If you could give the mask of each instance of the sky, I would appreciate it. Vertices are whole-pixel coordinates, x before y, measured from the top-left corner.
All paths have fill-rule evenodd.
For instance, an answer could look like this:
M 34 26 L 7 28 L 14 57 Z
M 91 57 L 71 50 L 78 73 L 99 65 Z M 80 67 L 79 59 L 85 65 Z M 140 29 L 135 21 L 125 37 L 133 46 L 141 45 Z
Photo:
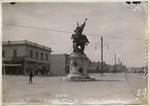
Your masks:
M 101 50 L 99 46 L 96 47 L 97 43 L 100 45 L 101 36 L 103 36 L 104 41 L 104 45 L 107 44 L 104 48 L 104 61 L 108 64 L 115 64 L 115 53 L 117 58 L 117 63 L 119 63 L 118 59 L 119 60 L 128 67 L 133 67 L 131 66 L 139 67 L 145 65 L 144 58 L 145 60 L 145 56 L 144 27 L 144 20 L 145 22 L 143 4 L 137 5 L 133 4 L 129 5 L 124 2 L 103 2 L 81 3 L 64 3 L 60 2 L 56 3 L 36 2 L 38 3 L 17 3 L 14 5 L 7 3 L 2 3 L 2 40 L 4 41 L 28 40 L 52 48 L 52 54 L 71 54 L 73 50 L 71 37 L 73 33 L 67 33 L 59 32 L 48 30 L 41 30 L 44 29 L 49 29 L 73 32 L 77 25 L 77 21 L 81 25 L 84 21 L 86 17 L 88 20 L 85 27 L 83 32 L 87 37 L 91 43 L 85 48 L 85 53 L 91 60 L 96 62 L 101 60 Z M 6 25 L 6 23 L 9 24 L 41 28 L 43 29 L 35 29 L 31 28 Z M 119 38 L 128 38 L 126 39 L 117 39 Z M 139 40 L 130 40 L 132 39 L 141 39 Z M 87 34 L 97 35 L 93 36 Z M 113 37 L 119 37 L 117 38 L 111 38 Z

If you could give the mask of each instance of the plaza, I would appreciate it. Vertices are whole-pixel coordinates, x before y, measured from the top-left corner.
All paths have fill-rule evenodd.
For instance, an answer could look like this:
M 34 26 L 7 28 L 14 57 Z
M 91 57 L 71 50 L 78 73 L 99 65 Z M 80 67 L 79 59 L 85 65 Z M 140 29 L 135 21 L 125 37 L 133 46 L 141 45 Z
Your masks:
M 3 83 L 2 84 L 2 89 L 3 103 L 6 104 L 146 104 L 147 102 L 147 78 L 144 77 L 142 73 L 126 73 L 127 77 L 127 79 L 126 80 L 125 73 L 119 73 L 115 74 L 111 73 L 105 73 L 103 77 L 98 74 L 90 74 L 90 77 L 96 79 L 95 81 L 79 82 L 71 82 L 61 81 L 61 78 L 66 78 L 66 76 L 45 77 L 43 76 L 35 76 L 33 79 L 33 84 L 28 84 L 29 77 L 27 76 L 15 76 L 3 75 L 2 78 Z M 141 90 L 140 94 L 138 94 L 140 89 Z

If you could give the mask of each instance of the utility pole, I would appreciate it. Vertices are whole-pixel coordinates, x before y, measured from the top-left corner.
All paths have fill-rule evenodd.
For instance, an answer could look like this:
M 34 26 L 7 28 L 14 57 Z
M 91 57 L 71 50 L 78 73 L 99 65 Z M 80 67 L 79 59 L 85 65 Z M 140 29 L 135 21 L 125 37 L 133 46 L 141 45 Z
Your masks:
M 117 70 L 116 65 L 116 53 L 115 55 L 115 64 L 114 68 L 115 74 Z
M 101 37 L 101 74 L 103 77 L 103 37 Z
M 104 68 L 103 55 L 103 49 L 108 43 L 108 42 L 105 44 L 103 44 L 103 37 L 101 37 L 101 44 L 100 46 L 97 42 L 96 45 L 100 47 L 101 47 L 101 73 L 100 71 L 101 75 L 102 76 L 103 76 Z M 100 41 L 99 40 L 99 42 L 100 42 Z

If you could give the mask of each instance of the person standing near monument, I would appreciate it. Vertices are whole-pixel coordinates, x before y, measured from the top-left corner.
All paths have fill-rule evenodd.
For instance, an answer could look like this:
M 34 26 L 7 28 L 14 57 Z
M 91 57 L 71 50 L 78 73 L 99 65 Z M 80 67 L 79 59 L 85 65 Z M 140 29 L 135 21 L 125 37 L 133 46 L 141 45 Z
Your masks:
M 35 76 L 33 75 L 32 70 L 29 75 L 29 83 L 28 84 L 30 84 L 30 83 L 33 84 L 32 78 Z

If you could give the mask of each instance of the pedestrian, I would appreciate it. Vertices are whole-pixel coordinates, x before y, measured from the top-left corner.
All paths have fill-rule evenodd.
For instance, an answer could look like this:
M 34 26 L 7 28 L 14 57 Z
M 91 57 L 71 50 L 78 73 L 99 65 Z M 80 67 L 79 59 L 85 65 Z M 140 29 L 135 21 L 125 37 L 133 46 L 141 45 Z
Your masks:
M 33 84 L 32 78 L 35 76 L 33 75 L 32 70 L 29 75 L 29 83 L 28 84 L 30 84 L 30 83 Z
M 19 71 L 20 73 L 19 69 L 17 69 L 16 74 L 16 76 L 19 76 Z
M 12 76 L 12 72 L 10 72 L 10 76 Z

